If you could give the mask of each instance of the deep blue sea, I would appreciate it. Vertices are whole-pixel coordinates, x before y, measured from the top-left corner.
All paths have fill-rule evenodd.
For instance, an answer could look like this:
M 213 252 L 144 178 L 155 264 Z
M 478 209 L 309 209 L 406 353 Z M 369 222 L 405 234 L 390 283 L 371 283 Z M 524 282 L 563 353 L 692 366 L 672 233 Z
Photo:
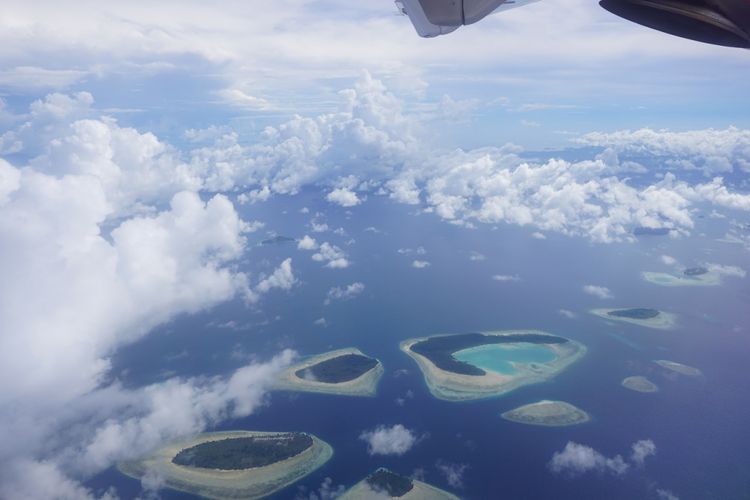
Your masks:
M 336 485 L 352 486 L 380 465 L 407 475 L 421 468 L 426 481 L 468 499 L 659 499 L 657 489 L 670 490 L 682 500 L 750 500 L 750 284 L 747 278 L 728 277 L 720 287 L 665 288 L 642 281 L 640 271 L 669 271 L 659 258 L 664 253 L 687 265 L 709 262 L 750 268 L 747 249 L 719 241 L 729 222 L 702 217 L 691 238 L 645 237 L 634 243 L 594 244 L 583 239 L 548 232 L 546 240 L 532 237 L 533 228 L 481 225 L 471 229 L 449 224 L 432 215 L 376 196 L 352 209 L 333 208 L 312 191 L 293 198 L 276 198 L 264 204 L 241 206 L 245 220 L 264 220 L 266 228 L 249 236 L 257 244 L 269 231 L 298 238 L 306 234 L 338 245 L 348 253 L 353 265 L 345 270 L 327 269 L 291 244 L 253 246 L 243 264 L 255 277 L 290 256 L 300 284 L 289 292 L 271 292 L 253 309 L 238 300 L 200 314 L 176 319 L 138 343 L 120 350 L 114 360 L 115 372 L 128 386 L 138 386 L 174 376 L 226 374 L 247 362 L 244 353 L 262 360 L 289 346 L 305 356 L 352 345 L 381 360 L 386 369 L 376 398 L 352 398 L 314 394 L 272 393 L 266 405 L 248 418 L 225 422 L 218 430 L 237 429 L 311 432 L 332 444 L 336 456 L 320 470 L 270 498 L 293 499 L 305 488 L 314 492 L 327 477 Z M 525 387 L 500 398 L 468 403 L 451 403 L 432 398 L 415 363 L 398 349 L 399 341 L 416 336 L 504 329 L 538 329 L 572 338 L 588 346 L 587 356 L 550 382 Z M 553 474 L 547 464 L 570 441 L 590 446 L 609 457 L 629 454 L 631 444 L 640 439 L 653 439 L 658 453 L 622 476 L 593 472 L 577 477 Z M 561 399 L 582 408 L 592 416 L 591 423 L 562 429 L 526 426 L 500 419 L 501 412 L 542 399 Z M 678 315 L 678 327 L 670 332 L 603 320 L 586 312 L 593 307 L 655 307 Z M 359 433 L 381 425 L 403 424 L 423 437 L 403 456 L 369 456 Z M 135 498 L 141 485 L 110 469 L 88 483 L 97 490 L 114 484 L 123 498 Z M 323 305 L 328 289 L 357 281 L 365 283 L 365 292 L 355 299 Z M 629 375 L 646 375 L 661 387 L 657 394 L 642 394 L 621 388 L 620 381 Z M 668 359 L 699 368 L 704 377 L 670 376 L 652 363 L 653 359 Z M 435 464 L 467 464 L 462 487 L 451 487 Z M 318 220 L 346 232 L 313 234 L 306 225 L 318 209 L 327 213 Z M 581 291 L 586 283 L 609 287 L 615 298 L 604 301 Z M 424 247 L 425 255 L 404 255 L 397 250 Z M 411 267 L 414 258 L 432 263 L 425 270 Z M 493 281 L 495 274 L 518 276 L 518 281 Z M 162 491 L 164 499 L 189 498 L 181 493 Z M 325 328 L 312 324 L 323 316 L 329 324 Z M 470 260 L 473 251 L 485 255 L 485 260 Z M 560 314 L 560 308 L 576 313 L 573 319 Z

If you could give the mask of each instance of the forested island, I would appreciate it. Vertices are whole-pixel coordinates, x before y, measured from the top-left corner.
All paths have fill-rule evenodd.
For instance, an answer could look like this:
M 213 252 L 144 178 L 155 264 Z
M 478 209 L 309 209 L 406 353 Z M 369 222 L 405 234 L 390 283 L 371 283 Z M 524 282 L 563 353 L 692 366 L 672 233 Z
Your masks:
M 138 459 L 120 462 L 117 466 L 122 473 L 140 481 L 157 470 L 164 487 L 205 498 L 218 500 L 263 498 L 290 485 L 318 469 L 332 457 L 333 451 L 330 445 L 311 434 L 299 432 L 224 431 L 204 434 L 169 443 Z
M 377 366 L 378 362 L 377 360 L 363 355 L 351 353 L 328 359 L 314 365 L 295 371 L 296 376 L 303 379 L 326 383 L 340 383 L 353 380 L 361 376 Z
M 432 337 L 415 343 L 410 346 L 410 350 L 430 360 L 434 365 L 443 370 L 463 375 L 482 376 L 486 374 L 485 370 L 466 362 L 458 360 L 452 355 L 456 352 L 473 347 L 485 345 L 519 343 L 546 344 L 563 344 L 569 341 L 564 338 L 550 335 L 529 333 L 509 336 L 488 335 L 479 333 L 469 333 L 453 335 Z
M 459 500 L 456 496 L 446 491 L 442 490 L 418 480 L 401 475 L 384 468 L 379 468 L 339 497 L 340 500 L 351 500 L 397 498 L 404 500 Z
M 284 370 L 279 376 L 274 387 L 278 390 L 296 391 L 333 394 L 347 396 L 371 397 L 376 395 L 378 384 L 384 372 L 384 368 L 379 360 L 366 355 L 356 348 L 346 348 L 308 357 L 296 364 Z
M 192 447 L 181 450 L 171 461 L 178 465 L 210 469 L 227 470 L 240 470 L 266 466 L 295 456 L 309 448 L 313 445 L 313 440 L 309 435 L 302 433 L 288 433 L 266 436 L 258 436 L 224 439 L 202 443 Z
M 661 313 L 657 310 L 648 308 L 633 308 L 629 309 L 621 309 L 610 311 L 607 313 L 609 316 L 613 316 L 625 318 L 645 320 L 646 319 L 651 319 L 656 317 Z
M 688 268 L 683 271 L 684 275 L 690 277 L 701 276 L 706 274 L 709 272 L 707 268 L 703 267 L 695 267 L 691 268 Z
M 413 489 L 414 487 L 413 481 L 409 478 L 395 473 L 384 468 L 381 468 L 366 478 L 366 481 L 371 489 L 379 493 L 384 493 L 391 497 L 401 497 Z

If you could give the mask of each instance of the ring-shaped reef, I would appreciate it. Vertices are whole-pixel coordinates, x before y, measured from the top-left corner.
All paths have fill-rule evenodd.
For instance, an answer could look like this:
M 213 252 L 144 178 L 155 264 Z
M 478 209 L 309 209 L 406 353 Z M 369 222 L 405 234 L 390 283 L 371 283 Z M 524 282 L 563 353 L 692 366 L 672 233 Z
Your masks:
M 410 339 L 402 342 L 400 348 L 416 361 L 432 394 L 437 398 L 450 401 L 465 401 L 499 396 L 523 386 L 544 381 L 554 377 L 583 356 L 586 351 L 585 346 L 573 340 L 539 331 L 514 331 L 455 334 Z

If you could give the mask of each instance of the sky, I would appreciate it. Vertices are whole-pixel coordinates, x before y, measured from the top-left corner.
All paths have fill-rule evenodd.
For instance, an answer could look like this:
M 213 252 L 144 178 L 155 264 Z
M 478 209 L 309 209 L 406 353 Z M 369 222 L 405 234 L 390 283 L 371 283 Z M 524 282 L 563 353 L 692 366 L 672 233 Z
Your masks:
M 290 350 L 250 364 L 225 377 L 174 379 L 138 388 L 124 388 L 109 370 L 112 355 L 179 315 L 204 311 L 239 296 L 250 307 L 262 308 L 265 295 L 290 291 L 300 279 L 290 258 L 261 271 L 241 267 L 258 226 L 240 217 L 237 209 L 314 188 L 333 207 L 355 207 L 378 195 L 466 227 L 481 224 L 519 225 L 603 244 L 632 240 L 633 226 L 667 227 L 676 238 L 692 233 L 698 208 L 725 217 L 750 211 L 750 107 L 746 85 L 750 75 L 746 51 L 707 46 L 652 32 L 613 17 L 588 0 L 547 0 L 499 15 L 440 39 L 422 40 L 388 0 L 239 2 L 59 2 L 5 0 L 0 17 L 0 321 L 0 496 L 4 498 L 83 498 L 96 495 L 81 484 L 95 473 L 175 437 L 197 432 L 228 418 L 251 414 L 262 403 L 275 374 L 296 356 Z M 304 243 L 317 260 L 332 268 L 349 266 L 342 249 L 321 240 Z M 749 248 L 744 232 L 726 235 Z M 340 289 L 332 298 L 358 292 Z

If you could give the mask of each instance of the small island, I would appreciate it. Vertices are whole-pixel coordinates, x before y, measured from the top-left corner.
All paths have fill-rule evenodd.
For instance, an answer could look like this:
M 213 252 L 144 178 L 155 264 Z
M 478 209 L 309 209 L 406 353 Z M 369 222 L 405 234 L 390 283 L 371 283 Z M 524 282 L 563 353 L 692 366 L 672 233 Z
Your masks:
M 650 308 L 640 308 L 593 309 L 589 312 L 604 319 L 622 321 L 646 327 L 660 329 L 670 329 L 674 326 L 676 318 L 675 315 L 654 309 Z
M 510 421 L 523 424 L 556 427 L 576 425 L 590 421 L 590 416 L 584 411 L 569 403 L 562 401 L 543 400 L 538 402 L 526 405 L 520 407 L 501 414 L 501 417 Z
M 118 468 L 122 473 L 139 480 L 152 470 L 163 476 L 165 487 L 207 498 L 220 500 L 241 498 L 254 499 L 265 497 L 294 483 L 320 467 L 332 457 L 334 451 L 328 444 L 311 434 L 292 432 L 280 433 L 274 432 L 228 431 L 202 434 L 194 438 L 170 444 L 139 460 L 127 461 L 118 464 Z
M 582 357 L 586 351 L 585 346 L 572 340 L 538 331 L 512 331 L 445 335 L 405 340 L 400 344 L 401 350 L 414 359 L 422 371 L 426 383 L 433 396 L 448 401 L 462 401 L 496 397 L 523 386 L 544 381 L 555 376 Z
M 280 390 L 308 392 L 353 396 L 375 396 L 377 392 L 377 386 L 384 372 L 383 366 L 377 359 L 368 357 L 356 348 L 347 348 L 326 353 L 308 358 L 282 372 L 274 388 Z
M 712 272 L 705 268 L 700 267 L 689 268 L 684 270 L 681 276 L 676 276 L 670 273 L 658 272 L 643 272 L 642 276 L 644 280 L 653 284 L 669 287 L 692 286 L 718 286 L 721 282 L 721 277 L 718 273 Z
M 261 241 L 261 245 L 279 245 L 287 243 L 291 243 L 296 241 L 295 238 L 285 236 L 281 235 L 278 235 Z
M 404 500 L 459 500 L 456 496 L 448 492 L 439 489 L 425 483 L 393 472 L 384 468 L 380 468 L 339 497 L 342 500 L 348 500 L 392 498 L 398 498 Z
M 631 390 L 644 393 L 651 393 L 658 392 L 658 386 L 657 386 L 647 378 L 643 376 L 631 376 L 624 379 L 621 384 L 624 387 Z
M 675 362 L 666 360 L 654 360 L 654 363 L 668 370 L 678 373 L 682 375 L 696 377 L 702 375 L 702 372 L 698 369 L 690 366 Z

